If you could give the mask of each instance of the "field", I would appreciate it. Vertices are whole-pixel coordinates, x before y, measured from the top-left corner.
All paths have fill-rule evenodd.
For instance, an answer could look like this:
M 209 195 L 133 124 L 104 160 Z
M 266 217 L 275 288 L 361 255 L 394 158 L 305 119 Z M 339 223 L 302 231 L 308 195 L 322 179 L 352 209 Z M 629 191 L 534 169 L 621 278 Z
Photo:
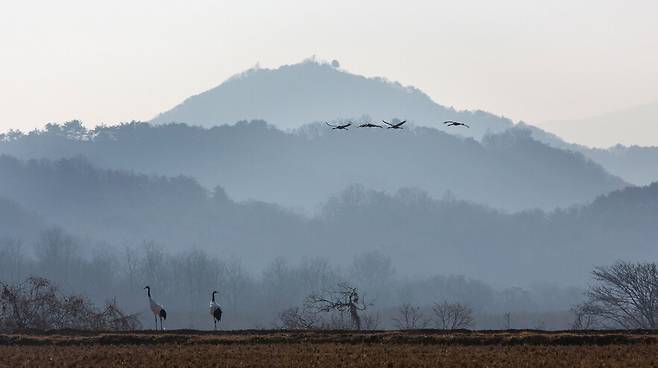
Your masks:
M 34 332 L 0 335 L 0 367 L 78 366 L 83 367 L 150 366 L 157 367 L 191 367 L 195 366 L 216 367 L 343 367 L 347 366 L 366 367 L 561 367 L 658 367 L 658 333 L 637 331 L 633 332 L 611 331 L 575 333 L 569 332 L 510 331 L 476 332 L 408 331 L 355 333 L 341 331 L 299 332 L 266 331 L 210 332 L 180 330 L 161 332 L 103 333 L 99 332 L 61 331 L 44 333 Z

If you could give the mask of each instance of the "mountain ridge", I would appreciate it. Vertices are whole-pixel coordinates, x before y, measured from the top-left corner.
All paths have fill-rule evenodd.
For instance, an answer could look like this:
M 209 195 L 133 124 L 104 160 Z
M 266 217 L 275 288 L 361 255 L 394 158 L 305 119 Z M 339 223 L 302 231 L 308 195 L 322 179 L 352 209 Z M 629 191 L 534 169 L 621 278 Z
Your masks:
M 456 135 L 481 140 L 488 134 L 498 134 L 510 129 L 515 130 L 521 128 L 532 130 L 534 138 L 554 147 L 583 153 L 587 157 L 602 165 L 607 171 L 637 185 L 646 185 L 658 179 L 658 147 L 634 147 L 627 149 L 618 145 L 607 149 L 594 148 L 571 143 L 547 130 L 523 122 L 515 123 L 510 119 L 480 110 L 456 110 L 438 103 L 422 90 L 380 77 L 369 78 L 340 69 L 330 64 L 310 59 L 297 64 L 286 65 L 273 69 L 253 68 L 235 75 L 217 86 L 188 98 L 173 108 L 158 115 L 151 121 L 159 124 L 173 122 L 180 122 L 207 127 L 244 120 L 262 119 L 284 130 L 303 129 L 306 124 L 319 121 L 352 121 L 360 123 L 398 118 L 420 126 L 430 127 Z M 471 129 L 448 129 L 441 123 L 445 120 L 455 120 L 469 122 Z M 590 126 L 587 131 L 600 131 Z
M 255 199 L 301 209 L 312 210 L 336 190 L 357 183 L 373 189 L 394 192 L 403 187 L 415 187 L 425 190 L 435 198 L 442 198 L 447 192 L 459 198 L 510 211 L 534 208 L 564 207 L 588 201 L 599 195 L 628 185 L 623 180 L 610 174 L 582 154 L 551 147 L 533 139 L 528 132 L 509 130 L 499 134 L 487 135 L 482 141 L 456 136 L 434 128 L 408 126 L 405 130 L 369 130 L 331 131 L 321 124 L 311 124 L 296 132 L 286 132 L 264 122 L 255 121 L 211 128 L 193 127 L 182 124 L 155 125 L 136 123 L 86 130 L 81 124 L 51 125 L 48 130 L 15 136 L 12 140 L 0 142 L 0 152 L 24 159 L 47 157 L 60 158 L 83 156 L 102 168 L 132 170 L 136 172 L 173 176 L 182 175 L 193 177 L 209 189 L 219 184 L 238 200 Z
M 433 101 L 430 96 L 416 87 L 403 85 L 381 77 L 368 78 L 339 69 L 328 63 L 321 63 L 314 60 L 307 60 L 298 64 L 284 65 L 276 69 L 253 68 L 230 78 L 216 87 L 187 98 L 175 107 L 156 116 L 151 122 L 156 123 L 182 122 L 206 127 L 243 120 L 265 120 L 282 129 L 294 129 L 310 122 L 363 119 L 377 121 L 397 118 L 410 121 L 421 126 L 429 126 L 444 130 L 442 122 L 446 120 L 466 120 L 474 123 L 471 129 L 456 133 L 465 136 L 481 137 L 488 132 L 500 132 L 514 124 L 511 120 L 482 111 L 458 111 L 450 107 L 443 106 Z

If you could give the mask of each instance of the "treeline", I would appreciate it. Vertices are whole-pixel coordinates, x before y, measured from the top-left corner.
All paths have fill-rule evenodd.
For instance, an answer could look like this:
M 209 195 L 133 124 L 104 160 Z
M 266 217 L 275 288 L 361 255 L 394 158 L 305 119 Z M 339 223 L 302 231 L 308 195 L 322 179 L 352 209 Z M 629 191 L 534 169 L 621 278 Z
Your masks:
M 528 131 L 516 129 L 485 137 L 482 141 L 455 136 L 437 129 L 418 127 L 392 132 L 354 130 L 348 135 L 329 132 L 323 124 L 308 125 L 294 132 L 284 132 L 262 121 L 242 122 L 207 129 L 179 124 L 157 126 L 136 122 L 87 130 L 77 120 L 62 125 L 48 124 L 44 130 L 36 130 L 26 134 L 14 131 L 0 136 L 0 152 L 24 159 L 56 159 L 83 156 L 96 166 L 108 169 L 119 169 L 173 177 L 184 175 L 194 178 L 207 188 L 220 185 L 236 200 L 255 199 L 311 212 L 331 195 L 351 184 L 358 183 L 372 189 L 392 192 L 404 187 L 420 188 L 435 198 L 441 198 L 448 193 L 458 198 L 506 210 L 514 211 L 533 208 L 552 209 L 589 201 L 597 196 L 625 186 L 624 181 L 611 175 L 581 154 L 554 148 L 533 139 Z
M 213 255 L 230 255 L 241 258 L 249 270 L 262 269 L 268 261 L 280 256 L 295 262 L 303 258 L 323 257 L 336 264 L 347 264 L 355 254 L 377 250 L 392 258 L 396 267 L 402 274 L 434 272 L 464 274 L 501 285 L 517 285 L 521 277 L 524 283 L 548 281 L 564 285 L 582 284 L 586 279 L 588 270 L 595 266 L 614 262 L 622 252 L 630 260 L 644 259 L 652 254 L 651 247 L 658 235 L 658 184 L 641 188 L 630 188 L 598 198 L 590 205 L 552 212 L 528 211 L 510 214 L 447 196 L 439 200 L 418 189 L 402 189 L 392 194 L 368 189 L 359 185 L 349 186 L 331 198 L 309 218 L 279 206 L 255 201 L 240 202 L 232 200 L 220 186 L 209 192 L 190 177 L 151 176 L 124 171 L 100 170 L 81 158 L 58 160 L 20 160 L 7 156 L 0 156 L 0 204 L 0 212 L 7 220 L 0 224 L 1 235 L 32 242 L 40 230 L 55 225 L 88 242 L 134 247 L 153 240 L 169 250 L 202 249 Z
M 504 285 L 518 285 L 521 274 L 525 282 L 553 282 L 565 285 L 582 283 L 587 277 L 587 270 L 597 265 L 613 263 L 622 254 L 632 260 L 649 258 L 658 236 L 658 184 L 640 188 L 630 188 L 598 198 L 590 205 L 552 212 L 530 211 L 509 214 L 447 196 L 439 201 L 418 189 L 402 189 L 392 194 L 371 190 L 359 185 L 350 186 L 331 198 L 310 218 L 278 206 L 257 201 L 237 202 L 231 199 L 220 186 L 209 192 L 192 178 L 151 176 L 123 171 L 100 170 L 81 158 L 52 161 L 44 160 L 24 161 L 0 155 L 0 199 L 0 210 L 8 220 L 0 225 L 4 235 L 32 242 L 38 232 L 49 226 L 56 225 L 77 236 L 94 242 L 133 246 L 153 240 L 167 249 L 203 249 L 214 255 L 231 255 L 241 258 L 249 269 L 262 269 L 268 261 L 280 255 L 292 261 L 318 256 L 326 258 L 336 264 L 346 264 L 356 253 L 378 250 L 391 257 L 401 273 L 440 271 L 444 273 L 464 274 Z
M 426 311 L 426 317 L 433 316 L 432 308 L 443 303 L 464 305 L 473 310 L 474 328 L 506 328 L 509 322 L 504 315 L 511 314 L 512 328 L 567 328 L 572 317 L 568 310 L 570 305 L 581 297 L 581 290 L 544 287 L 497 289 L 483 282 L 459 276 L 439 275 L 410 277 L 398 274 L 389 257 L 377 252 L 359 254 L 347 265 L 337 266 L 322 258 L 309 258 L 293 263 L 281 258 L 272 259 L 260 272 L 247 270 L 239 258 L 214 256 L 200 250 L 169 252 L 154 243 L 146 243 L 134 248 L 114 248 L 104 244 L 89 244 L 53 227 L 42 232 L 34 243 L 30 244 L 16 240 L 4 239 L 0 241 L 0 281 L 8 285 L 19 284 L 29 277 L 44 277 L 59 285 L 64 293 L 83 295 L 96 304 L 115 303 L 129 316 L 135 315 L 147 329 L 153 322 L 144 287 L 150 285 L 153 297 L 167 309 L 168 317 L 165 328 L 212 329 L 212 320 L 207 310 L 211 290 L 219 290 L 218 299 L 224 310 L 222 329 L 281 327 L 284 312 L 303 304 L 308 296 L 331 292 L 344 282 L 357 288 L 362 298 L 370 304 L 367 315 L 373 322 L 370 328 L 396 328 L 401 306 L 409 304 Z

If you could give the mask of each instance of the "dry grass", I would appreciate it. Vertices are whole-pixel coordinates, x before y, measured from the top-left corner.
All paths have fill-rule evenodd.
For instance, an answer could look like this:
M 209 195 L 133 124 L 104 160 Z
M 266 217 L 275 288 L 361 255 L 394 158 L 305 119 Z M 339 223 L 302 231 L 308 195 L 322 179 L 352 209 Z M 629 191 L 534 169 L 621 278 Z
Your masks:
M 478 332 L 445 333 L 436 331 L 408 332 L 380 332 L 359 334 L 346 332 L 302 332 L 296 333 L 258 331 L 227 333 L 202 333 L 194 331 L 177 331 L 162 333 L 79 333 L 71 331 L 67 333 L 0 335 L 0 366 L 14 367 L 69 366 L 86 367 L 148 366 L 153 367 L 241 367 L 456 367 L 658 367 L 658 342 L 654 333 L 640 333 L 604 332 L 576 334 L 569 333 L 507 332 L 482 333 Z

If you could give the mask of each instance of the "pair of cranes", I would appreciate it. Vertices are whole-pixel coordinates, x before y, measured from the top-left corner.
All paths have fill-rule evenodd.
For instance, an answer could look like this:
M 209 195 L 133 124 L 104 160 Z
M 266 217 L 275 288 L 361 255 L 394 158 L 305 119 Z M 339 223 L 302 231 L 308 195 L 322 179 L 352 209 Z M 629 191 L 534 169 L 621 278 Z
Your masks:
M 160 321 L 160 327 L 163 331 L 163 320 L 166 320 L 167 313 L 163 306 L 159 304 L 152 299 L 151 294 L 150 286 L 145 286 L 147 293 L 149 301 L 149 305 L 152 312 L 154 316 L 155 322 L 155 328 L 157 331 L 158 323 L 158 317 Z M 210 315 L 213 317 L 214 325 L 214 329 L 217 330 L 217 322 L 222 320 L 221 319 L 223 311 L 220 306 L 215 302 L 215 296 L 218 292 L 214 290 L 211 294 L 211 298 L 209 310 Z
M 398 129 L 403 129 L 402 125 L 406 124 L 406 120 L 395 124 L 392 124 L 384 120 L 381 121 L 387 125 L 386 127 L 381 125 L 370 123 L 366 123 L 357 126 L 360 128 L 375 128 Z M 349 130 L 348 128 L 353 125 L 351 122 L 346 124 L 338 125 L 333 125 L 327 122 L 326 124 L 333 130 Z M 458 126 L 463 126 L 469 128 L 471 127 L 467 124 L 460 122 L 450 120 L 443 123 L 449 127 Z

